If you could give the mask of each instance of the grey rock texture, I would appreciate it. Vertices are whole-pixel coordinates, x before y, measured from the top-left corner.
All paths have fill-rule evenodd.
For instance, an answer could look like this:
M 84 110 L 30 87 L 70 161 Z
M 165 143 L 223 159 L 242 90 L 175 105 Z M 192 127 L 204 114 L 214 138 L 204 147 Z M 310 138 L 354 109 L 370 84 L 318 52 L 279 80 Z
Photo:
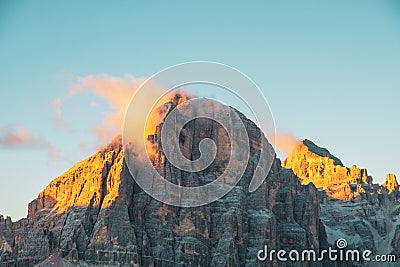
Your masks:
M 271 170 L 261 186 L 253 193 L 248 193 L 248 186 L 259 157 L 259 143 L 263 135 L 253 122 L 240 115 L 246 126 L 251 142 L 251 159 L 243 177 L 233 190 L 222 198 L 210 204 L 194 208 L 182 208 L 166 205 L 155 200 L 142 191 L 132 178 L 124 160 L 124 151 L 118 138 L 89 158 L 78 163 L 65 173 L 51 182 L 29 205 L 27 218 L 14 223 L 9 219 L 0 218 L 0 266 L 26 266 L 55 261 L 65 266 L 87 266 L 98 265 L 121 266 L 322 266 L 322 262 L 297 263 L 289 262 L 259 262 L 256 253 L 266 245 L 272 249 L 319 249 L 328 245 L 324 227 L 320 220 L 320 210 L 318 193 L 314 185 L 301 185 L 297 177 L 291 170 L 283 168 L 279 159 L 275 159 Z M 197 185 L 214 180 L 225 164 L 223 155 L 215 160 L 210 168 L 194 175 L 179 170 L 163 159 L 162 149 L 155 145 L 160 170 L 166 179 L 186 185 Z M 206 120 L 194 120 L 186 129 L 191 138 L 186 138 L 182 145 L 193 158 L 198 152 L 195 148 L 200 138 L 208 137 L 223 143 L 229 141 L 221 134 L 220 126 Z
M 293 152 L 284 162 L 284 166 L 292 168 L 298 175 L 303 184 L 314 184 L 320 190 L 321 210 L 320 218 L 326 231 L 328 243 L 333 247 L 338 239 L 342 238 L 346 239 L 349 249 L 371 250 L 374 255 L 400 255 L 400 204 L 398 200 L 400 195 L 398 183 L 395 175 L 389 174 L 385 183 L 381 185 L 373 183 L 372 177 L 367 175 L 367 170 L 354 166 L 347 168 L 341 162 L 324 148 L 320 148 L 308 140 L 304 140 L 295 148 Z M 398 263 L 372 263 L 368 265 L 363 262 L 361 266 L 399 266 Z

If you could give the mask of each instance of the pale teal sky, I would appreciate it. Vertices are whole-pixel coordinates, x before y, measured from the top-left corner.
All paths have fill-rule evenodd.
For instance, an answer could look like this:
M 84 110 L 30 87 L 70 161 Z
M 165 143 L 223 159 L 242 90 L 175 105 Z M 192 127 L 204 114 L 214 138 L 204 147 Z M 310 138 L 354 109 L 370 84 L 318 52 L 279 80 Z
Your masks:
M 0 100 L 0 138 L 17 124 L 31 133 L 34 142 L 24 146 L 6 146 L 3 137 L 0 152 L 1 172 L 0 177 L 0 213 L 18 219 L 27 214 L 27 205 L 50 181 L 77 161 L 89 155 L 90 151 L 81 149 L 80 144 L 93 142 L 94 137 L 92 127 L 102 121 L 103 113 L 111 108 L 89 93 L 71 98 L 66 97 L 69 83 L 79 77 L 104 73 L 118 77 L 129 74 L 135 77 L 146 77 L 174 64 L 195 60 L 217 61 L 237 68 L 253 79 L 259 86 L 269 101 L 278 128 L 290 132 L 300 139 L 309 138 L 319 145 L 327 147 L 347 165 L 355 164 L 367 168 L 377 182 L 382 182 L 388 171 L 400 175 L 399 143 L 400 87 L 400 5 L 397 1 L 262 1 L 240 4 L 233 1 L 202 1 L 197 3 L 186 1 L 163 1 L 138 4 L 133 1 L 112 2 L 108 1 L 0 1 Z M 51 101 L 63 97 L 62 113 L 66 126 L 60 127 L 55 124 L 55 115 Z M 47 149 L 50 145 L 60 152 L 60 157 L 50 157 Z M 88 105 L 93 101 L 101 104 L 95 108 Z

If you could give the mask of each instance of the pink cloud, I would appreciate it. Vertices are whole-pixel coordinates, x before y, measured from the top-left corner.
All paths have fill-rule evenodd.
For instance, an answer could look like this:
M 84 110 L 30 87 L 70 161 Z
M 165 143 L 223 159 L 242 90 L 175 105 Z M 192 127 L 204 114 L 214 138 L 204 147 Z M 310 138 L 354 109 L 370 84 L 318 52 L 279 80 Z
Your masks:
M 97 102 L 93 101 L 90 103 L 90 107 L 97 107 L 99 104 Z
M 62 126 L 64 123 L 62 116 L 61 105 L 62 107 L 62 102 L 61 98 L 57 98 L 52 101 L 51 104 L 53 106 L 56 118 L 56 123 L 58 126 Z
M 48 144 L 46 148 L 49 156 L 51 159 L 62 160 L 70 162 L 72 164 L 76 163 L 72 160 L 71 160 L 69 156 L 64 153 L 63 153 L 57 149 L 57 148 L 50 144 Z
M 21 125 L 10 125 L 6 127 L 0 128 L 0 148 L 9 149 L 32 149 L 47 150 L 50 159 L 58 159 L 69 160 L 59 152 L 55 147 L 45 140 L 41 138 L 35 137 L 25 127 Z
M 36 142 L 32 137 L 31 133 L 25 129 L 22 125 L 13 125 L 3 128 L 0 129 L 0 145 L 4 147 L 10 148 L 22 146 L 31 146 L 35 145 Z
M 277 149 L 286 155 L 289 155 L 294 149 L 301 141 L 299 140 L 291 134 L 287 132 L 281 131 L 277 131 L 275 141 Z
M 112 110 L 102 113 L 103 118 L 102 122 L 98 125 L 93 126 L 93 130 L 96 136 L 96 145 L 101 146 L 112 139 L 117 135 L 121 133 L 122 125 L 126 109 L 133 95 L 145 79 L 143 78 L 136 78 L 130 75 L 126 75 L 122 77 L 115 77 L 105 74 L 101 74 L 99 75 L 90 75 L 78 78 L 77 83 L 70 84 L 69 89 L 68 96 L 76 96 L 81 94 L 90 93 L 97 97 L 106 101 L 106 102 Z M 94 101 L 90 103 L 91 107 L 99 106 L 98 102 Z
M 131 75 L 126 75 L 122 77 L 115 77 L 105 74 L 101 74 L 99 75 L 90 75 L 78 78 L 76 83 L 70 83 L 69 87 L 68 96 L 76 96 L 84 94 L 92 94 L 100 99 L 105 100 L 106 102 L 112 110 L 102 113 L 103 118 L 101 123 L 93 127 L 93 130 L 96 136 L 96 146 L 99 147 L 110 141 L 117 135 L 121 133 L 123 121 L 126 109 L 133 95 L 142 83 L 144 82 L 145 78 L 136 78 Z M 290 133 L 282 131 L 278 131 L 276 137 L 275 143 L 278 150 L 287 155 L 289 155 L 300 141 Z M 84 143 L 80 144 L 81 149 L 87 150 L 93 146 Z M 99 102 L 93 100 L 90 104 L 91 107 L 99 106 Z M 137 111 L 141 111 L 139 107 Z M 155 88 L 156 90 L 160 88 Z

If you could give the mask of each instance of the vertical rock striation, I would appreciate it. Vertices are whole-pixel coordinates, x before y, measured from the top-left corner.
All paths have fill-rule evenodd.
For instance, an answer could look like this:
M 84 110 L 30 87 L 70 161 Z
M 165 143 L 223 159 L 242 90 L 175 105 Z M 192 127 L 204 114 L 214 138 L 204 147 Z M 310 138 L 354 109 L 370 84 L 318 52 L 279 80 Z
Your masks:
M 302 185 L 293 171 L 283 168 L 279 159 L 275 159 L 271 170 L 261 186 L 253 193 L 248 193 L 248 187 L 259 158 L 260 141 L 264 136 L 255 124 L 240 114 L 250 138 L 251 157 L 245 173 L 239 183 L 223 198 L 204 206 L 193 208 L 183 208 L 166 205 L 151 198 L 134 182 L 124 160 L 124 151 L 119 137 L 89 158 L 78 163 L 65 173 L 51 182 L 29 205 L 27 218 L 16 222 L 0 217 L 0 266 L 31 266 L 44 260 L 51 255 L 57 255 L 71 263 L 82 263 L 102 265 L 155 266 L 322 266 L 322 263 L 262 262 L 257 260 L 256 253 L 266 245 L 272 249 L 319 249 L 327 245 L 325 231 L 320 219 L 319 198 L 314 184 Z M 161 148 L 156 142 L 153 147 L 155 154 L 155 164 L 166 179 L 187 186 L 196 186 L 213 181 L 226 165 L 226 154 L 218 155 L 210 167 L 200 173 L 192 174 L 177 169 L 165 159 Z M 191 159 L 198 157 L 198 142 L 203 138 L 211 138 L 222 147 L 229 147 L 229 142 L 219 124 L 206 119 L 195 119 L 185 127 L 185 136 L 182 140 L 181 149 Z M 158 141 L 158 131 L 149 139 Z M 172 108 L 176 103 L 168 103 Z

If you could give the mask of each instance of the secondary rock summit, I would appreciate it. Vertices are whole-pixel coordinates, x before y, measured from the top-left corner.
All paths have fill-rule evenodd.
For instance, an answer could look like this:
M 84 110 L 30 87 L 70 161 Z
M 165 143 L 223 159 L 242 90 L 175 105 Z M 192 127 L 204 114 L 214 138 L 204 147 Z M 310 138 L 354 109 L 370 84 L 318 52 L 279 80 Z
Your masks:
M 372 251 L 375 255 L 385 255 L 392 254 L 398 257 L 400 253 L 400 205 L 398 200 L 400 195 L 398 183 L 395 174 L 388 174 L 385 182 L 381 185 L 373 183 L 372 177 L 368 175 L 366 169 L 361 169 L 354 165 L 348 169 L 341 161 L 324 148 L 320 148 L 309 140 L 304 140 L 298 144 L 291 154 L 283 161 L 282 165 L 293 170 L 303 184 L 314 184 L 319 190 L 321 202 L 321 219 L 326 231 L 329 244 L 333 246 L 336 240 L 340 238 L 346 239 L 350 248 L 363 250 L 367 249 Z
M 355 165 L 348 167 L 344 166 L 342 162 L 328 151 L 327 149 L 319 147 L 309 140 L 305 139 L 297 145 L 291 154 L 282 162 L 282 166 L 293 170 L 303 184 L 313 183 L 318 188 L 323 190 L 328 197 L 344 201 L 359 199 L 363 196 L 367 195 L 384 193 L 398 192 L 399 187 L 395 174 L 388 174 L 386 182 L 382 186 L 373 183 L 373 180 L 365 168 L 361 169 Z

